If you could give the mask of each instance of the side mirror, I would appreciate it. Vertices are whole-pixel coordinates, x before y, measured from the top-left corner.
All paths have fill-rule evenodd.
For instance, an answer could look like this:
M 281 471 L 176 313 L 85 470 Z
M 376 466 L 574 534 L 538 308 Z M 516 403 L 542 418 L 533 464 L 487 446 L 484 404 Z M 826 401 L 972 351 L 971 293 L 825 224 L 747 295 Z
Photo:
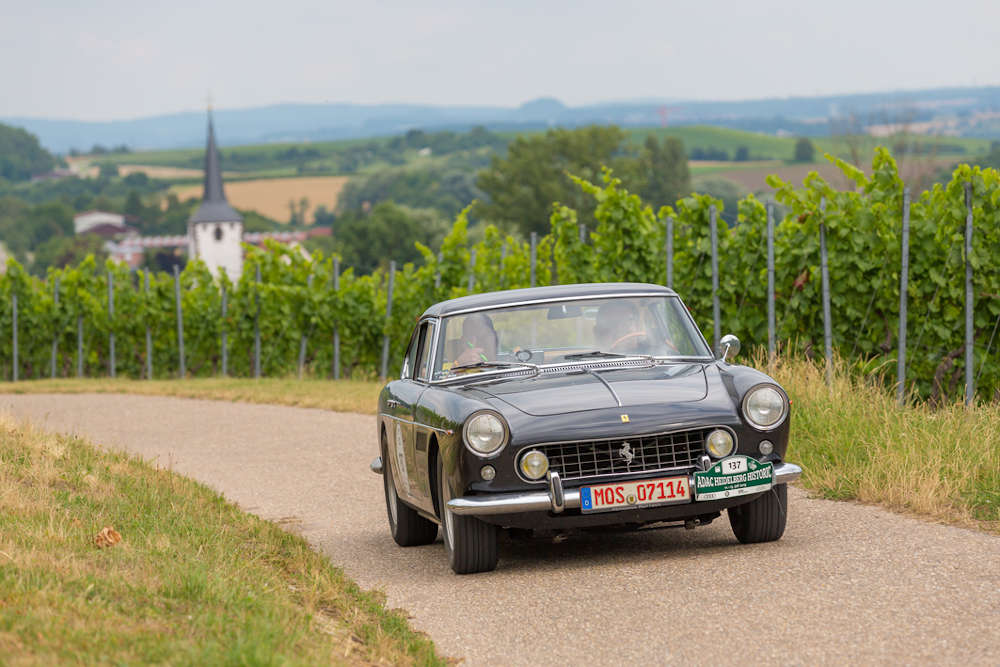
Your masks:
M 723 361 L 728 361 L 729 358 L 734 357 L 738 354 L 741 348 L 741 344 L 739 340 L 735 335 L 727 334 L 720 339 L 719 348 L 717 351 L 717 358 Z

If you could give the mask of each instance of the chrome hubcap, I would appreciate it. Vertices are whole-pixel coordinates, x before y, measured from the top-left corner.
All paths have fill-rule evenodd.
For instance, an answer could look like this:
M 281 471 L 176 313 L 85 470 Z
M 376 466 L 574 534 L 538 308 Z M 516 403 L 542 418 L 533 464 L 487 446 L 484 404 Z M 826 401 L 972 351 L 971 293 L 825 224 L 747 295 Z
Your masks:
M 454 546 L 453 527 L 453 513 L 448 509 L 447 504 L 451 497 L 446 480 L 442 479 L 441 486 L 442 509 L 443 521 L 443 533 L 449 550 L 453 550 Z
M 397 524 L 397 501 L 397 496 L 392 475 L 392 466 L 387 462 L 384 473 L 385 477 L 387 503 L 391 522 L 394 529 Z

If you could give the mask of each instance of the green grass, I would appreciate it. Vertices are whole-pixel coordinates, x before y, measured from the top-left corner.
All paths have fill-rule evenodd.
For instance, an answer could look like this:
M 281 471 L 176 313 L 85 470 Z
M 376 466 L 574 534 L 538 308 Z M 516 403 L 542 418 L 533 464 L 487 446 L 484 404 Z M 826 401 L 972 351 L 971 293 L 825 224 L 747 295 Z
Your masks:
M 14 664 L 324 664 L 443 664 L 429 639 L 410 629 L 402 612 L 385 610 L 381 595 L 362 591 L 301 538 L 242 511 L 205 486 L 123 454 L 103 451 L 80 439 L 46 434 L 0 417 L 0 662 Z M 116 546 L 98 550 L 93 539 L 104 526 L 113 526 L 123 538 Z
M 788 458 L 804 466 L 802 485 L 825 498 L 857 500 L 950 523 L 969 526 L 1000 533 L 1000 404 L 984 403 L 970 408 L 961 403 L 934 407 L 918 403 L 901 409 L 880 379 L 859 377 L 838 363 L 831 388 L 826 386 L 823 368 L 802 360 L 779 361 L 773 373 L 792 399 L 792 434 Z

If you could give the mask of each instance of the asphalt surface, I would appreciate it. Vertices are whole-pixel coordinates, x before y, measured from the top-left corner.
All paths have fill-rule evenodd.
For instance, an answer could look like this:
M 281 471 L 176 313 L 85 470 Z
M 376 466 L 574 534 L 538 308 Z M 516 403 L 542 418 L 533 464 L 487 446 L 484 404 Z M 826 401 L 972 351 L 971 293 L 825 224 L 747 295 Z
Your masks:
M 412 613 L 412 624 L 432 637 L 442 653 L 474 665 L 569 664 L 724 664 L 749 663 L 818 664 L 873 663 L 1000 664 L 1000 537 L 896 515 L 875 507 L 811 499 L 800 489 L 789 490 L 790 519 L 783 539 L 773 544 L 742 546 L 734 539 L 725 517 L 702 529 L 577 536 L 564 541 L 502 542 L 500 566 L 494 573 L 460 577 L 450 573 L 441 542 L 408 550 L 397 547 L 389 535 L 380 479 L 367 468 L 376 451 L 374 417 L 306 409 L 156 397 L 100 395 L 2 395 L 0 414 L 12 414 L 47 429 L 84 435 L 109 448 L 122 448 L 214 487 L 248 511 L 292 526 L 364 587 L 384 589 L 390 605 Z

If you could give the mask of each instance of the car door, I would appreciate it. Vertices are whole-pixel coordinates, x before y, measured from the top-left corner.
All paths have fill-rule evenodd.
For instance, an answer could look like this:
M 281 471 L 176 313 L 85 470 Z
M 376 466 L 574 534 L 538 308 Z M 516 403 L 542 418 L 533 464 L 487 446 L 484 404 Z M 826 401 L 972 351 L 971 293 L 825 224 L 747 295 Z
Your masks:
M 412 501 L 417 480 L 413 479 L 416 469 L 413 444 L 414 430 L 414 408 L 424 387 L 412 381 L 419 349 L 421 325 L 417 325 L 412 334 L 403 363 L 400 379 L 388 384 L 389 394 L 385 402 L 386 412 L 390 422 L 388 431 L 389 451 L 398 495 Z
M 414 407 L 414 458 L 416 465 L 414 480 L 416 481 L 414 492 L 425 508 L 433 512 L 428 456 L 429 443 L 434 429 L 426 423 L 426 414 L 422 414 L 419 407 L 421 400 L 427 391 L 436 391 L 429 384 L 433 370 L 433 354 L 437 324 L 435 320 L 429 319 L 421 323 L 419 332 L 420 340 L 418 346 L 414 376 L 414 383 L 422 388 Z

